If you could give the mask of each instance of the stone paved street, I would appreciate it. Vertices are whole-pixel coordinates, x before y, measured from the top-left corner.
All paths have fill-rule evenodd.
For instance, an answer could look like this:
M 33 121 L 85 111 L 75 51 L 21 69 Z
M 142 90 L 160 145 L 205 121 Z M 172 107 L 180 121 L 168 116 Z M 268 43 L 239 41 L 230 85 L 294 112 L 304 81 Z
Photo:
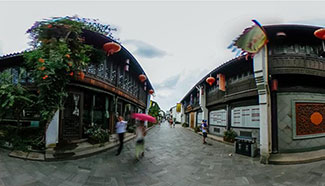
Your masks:
M 134 141 L 131 141 L 126 144 L 120 156 L 115 156 L 116 148 L 91 157 L 75 160 L 52 162 L 44 162 L 28 161 L 7 157 L 8 150 L 0 150 L 0 186 L 7 185 L 11 186 L 22 185 L 30 186 L 61 185 L 73 186 L 84 185 L 105 185 L 134 186 L 138 185 L 167 186 L 171 185 L 180 186 L 213 185 L 227 186 L 246 185 L 254 186 L 258 185 L 269 186 L 285 186 L 289 185 L 302 186 L 308 185 L 315 186 L 325 186 L 325 161 L 306 164 L 294 165 L 264 165 L 259 163 L 258 158 L 253 159 L 245 156 L 235 154 L 232 156 L 227 156 L 234 151 L 232 147 L 221 143 L 209 140 L 209 145 L 203 145 L 201 142 L 201 136 L 181 127 L 169 128 L 165 122 L 161 127 L 157 126 L 150 130 L 146 138 L 146 152 L 144 158 L 136 162 L 134 156 Z

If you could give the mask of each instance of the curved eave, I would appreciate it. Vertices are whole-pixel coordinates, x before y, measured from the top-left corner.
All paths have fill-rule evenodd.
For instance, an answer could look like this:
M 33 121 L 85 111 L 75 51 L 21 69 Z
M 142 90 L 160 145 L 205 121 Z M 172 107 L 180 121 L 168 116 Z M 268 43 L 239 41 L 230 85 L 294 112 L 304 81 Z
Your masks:
M 118 42 L 101 34 L 92 31 L 86 30 L 85 31 L 84 29 L 83 34 L 85 38 L 85 42 L 94 46 L 97 48 L 102 49 L 102 47 L 105 43 L 109 42 L 113 42 L 111 41 L 118 43 Z M 124 55 L 128 58 L 130 59 L 131 63 L 130 65 L 134 65 L 139 74 L 144 74 L 147 76 L 146 74 L 138 62 L 135 58 L 125 47 L 121 45 L 121 50 L 119 53 L 120 55 Z M 147 81 L 149 89 L 154 89 L 152 85 L 148 79 L 147 80 Z
M 240 56 L 242 57 L 238 57 L 224 63 L 213 70 L 206 75 L 197 83 L 193 87 L 183 98 L 181 101 L 182 102 L 193 92 L 198 85 L 206 84 L 206 77 L 207 79 L 210 75 L 210 74 L 214 76 L 218 73 L 235 74 L 243 70 L 241 69 L 243 68 L 232 68 L 234 64 L 235 65 L 236 65 L 240 63 L 249 63 L 253 60 L 249 58 L 248 62 L 245 58 L 245 56 Z M 231 72 L 229 71 L 231 68 Z
M 87 30 L 83 30 L 83 35 L 85 38 L 85 42 L 88 44 L 92 45 L 97 48 L 102 49 L 102 47 L 105 43 L 113 41 L 114 42 L 119 43 L 112 39 L 105 36 L 101 34 L 91 31 Z M 24 50 L 23 52 L 19 52 L 0 56 L 0 70 L 4 68 L 21 64 L 24 61 L 23 56 Z M 131 66 L 133 64 L 135 70 L 140 74 L 144 74 L 147 76 L 146 74 L 138 62 L 135 58 L 126 48 L 121 45 L 121 50 L 118 54 L 126 57 L 126 58 L 130 59 Z M 148 89 L 154 89 L 152 85 L 148 79 L 147 78 L 147 83 Z
M 286 24 L 280 24 L 278 25 L 270 25 L 262 26 L 265 30 L 269 40 L 269 42 L 272 42 L 277 40 L 277 38 L 276 34 L 279 32 L 284 32 L 286 35 L 286 39 L 294 42 L 298 40 L 302 42 L 313 43 L 319 43 L 322 41 L 314 36 L 314 32 L 318 29 L 322 28 L 323 27 L 307 25 Z
M 279 24 L 277 25 L 267 25 L 263 26 L 267 34 L 270 43 L 276 41 L 277 39 L 276 33 L 280 32 L 284 32 L 286 35 L 286 39 L 289 41 L 297 41 L 298 38 L 300 42 L 316 43 L 318 44 L 322 41 L 314 36 L 314 32 L 318 29 L 323 28 L 319 26 L 306 25 L 288 24 Z M 190 91 L 185 95 L 181 101 L 182 102 L 194 91 L 196 86 L 200 85 L 205 82 L 206 78 L 210 76 L 210 74 L 223 73 L 227 71 L 231 66 L 238 63 L 242 62 L 246 59 L 243 57 L 239 57 L 231 60 L 221 65 L 213 70 L 205 76 L 197 83 L 196 83 L 194 87 L 190 89 Z M 237 73 L 239 68 L 233 68 L 232 74 L 233 73 Z M 250 59 L 248 62 L 252 61 Z
M 13 53 L 2 56 L 0 56 L 0 70 L 8 68 L 8 67 L 20 65 L 24 60 L 23 57 L 23 53 L 25 52 L 16 52 L 18 53 Z

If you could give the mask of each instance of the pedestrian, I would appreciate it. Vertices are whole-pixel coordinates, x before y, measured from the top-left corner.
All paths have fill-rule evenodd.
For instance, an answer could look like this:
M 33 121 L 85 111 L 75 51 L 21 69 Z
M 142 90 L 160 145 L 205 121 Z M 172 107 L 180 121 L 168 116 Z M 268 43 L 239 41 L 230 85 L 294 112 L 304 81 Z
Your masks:
M 175 127 L 176 122 L 174 118 L 173 124 L 173 128 L 175 128 Z
M 136 158 L 138 161 L 141 153 L 142 158 L 144 155 L 144 136 L 146 136 L 146 130 L 144 126 L 144 122 L 142 121 L 141 120 L 136 129 L 136 142 L 135 146 L 136 154 Z
M 207 126 L 208 128 L 207 123 L 207 121 L 206 120 L 202 120 L 201 128 L 203 136 L 203 144 L 206 144 L 207 132 Z
M 116 133 L 118 134 L 119 142 L 119 147 L 117 152 L 116 155 L 117 157 L 120 154 L 123 148 L 124 136 L 124 135 L 126 131 L 127 123 L 122 116 L 119 116 L 118 119 L 118 123 L 117 121 L 115 128 L 116 126 Z
M 172 119 L 169 120 L 170 128 L 172 128 L 173 121 L 172 120 Z

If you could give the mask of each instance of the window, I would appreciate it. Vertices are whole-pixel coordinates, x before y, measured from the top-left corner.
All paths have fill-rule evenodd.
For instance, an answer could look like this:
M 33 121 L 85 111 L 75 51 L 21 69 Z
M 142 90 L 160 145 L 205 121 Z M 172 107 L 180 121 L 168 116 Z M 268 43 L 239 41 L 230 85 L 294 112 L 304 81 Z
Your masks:
M 253 105 L 255 106 L 251 106 L 237 107 L 231 110 L 231 125 L 235 127 L 250 127 L 259 128 L 260 119 L 259 121 L 260 116 L 259 105 Z
M 209 115 L 209 124 L 212 125 L 218 125 L 227 126 L 227 111 L 225 109 L 221 109 L 219 110 L 215 110 L 210 112 Z
M 97 74 L 96 73 L 96 66 L 93 64 L 89 64 L 91 65 L 88 65 L 87 73 L 93 75 Z
M 201 126 L 203 118 L 203 113 L 202 112 L 198 112 L 197 115 L 197 126 Z
M 98 69 L 97 75 L 98 77 L 103 78 L 105 77 L 105 67 L 104 69 L 105 65 L 104 64 L 99 64 L 98 67 L 97 71 Z

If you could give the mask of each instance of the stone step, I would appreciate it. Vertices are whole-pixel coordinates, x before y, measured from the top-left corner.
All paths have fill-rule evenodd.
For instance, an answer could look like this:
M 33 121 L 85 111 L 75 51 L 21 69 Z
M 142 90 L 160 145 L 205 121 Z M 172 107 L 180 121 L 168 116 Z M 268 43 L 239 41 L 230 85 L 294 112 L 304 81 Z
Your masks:
M 49 149 L 46 151 L 45 158 L 48 161 L 58 160 L 63 159 L 61 160 L 71 159 L 75 159 L 84 157 L 92 155 L 98 153 L 102 152 L 111 148 L 116 147 L 120 144 L 118 143 L 111 142 L 107 142 L 103 144 L 98 144 L 92 145 L 88 143 L 88 145 L 84 143 L 84 147 L 79 147 L 75 149 L 71 150 L 63 151 L 59 152 L 59 153 L 53 149 Z M 130 141 L 131 140 L 135 138 L 135 135 L 127 135 L 124 140 L 124 142 Z
M 297 164 L 308 163 L 323 160 L 325 160 L 325 149 L 321 149 L 321 150 L 312 151 L 308 152 L 291 153 L 287 153 L 271 154 L 271 155 L 269 159 L 269 163 L 274 164 L 288 165 L 289 164 Z

